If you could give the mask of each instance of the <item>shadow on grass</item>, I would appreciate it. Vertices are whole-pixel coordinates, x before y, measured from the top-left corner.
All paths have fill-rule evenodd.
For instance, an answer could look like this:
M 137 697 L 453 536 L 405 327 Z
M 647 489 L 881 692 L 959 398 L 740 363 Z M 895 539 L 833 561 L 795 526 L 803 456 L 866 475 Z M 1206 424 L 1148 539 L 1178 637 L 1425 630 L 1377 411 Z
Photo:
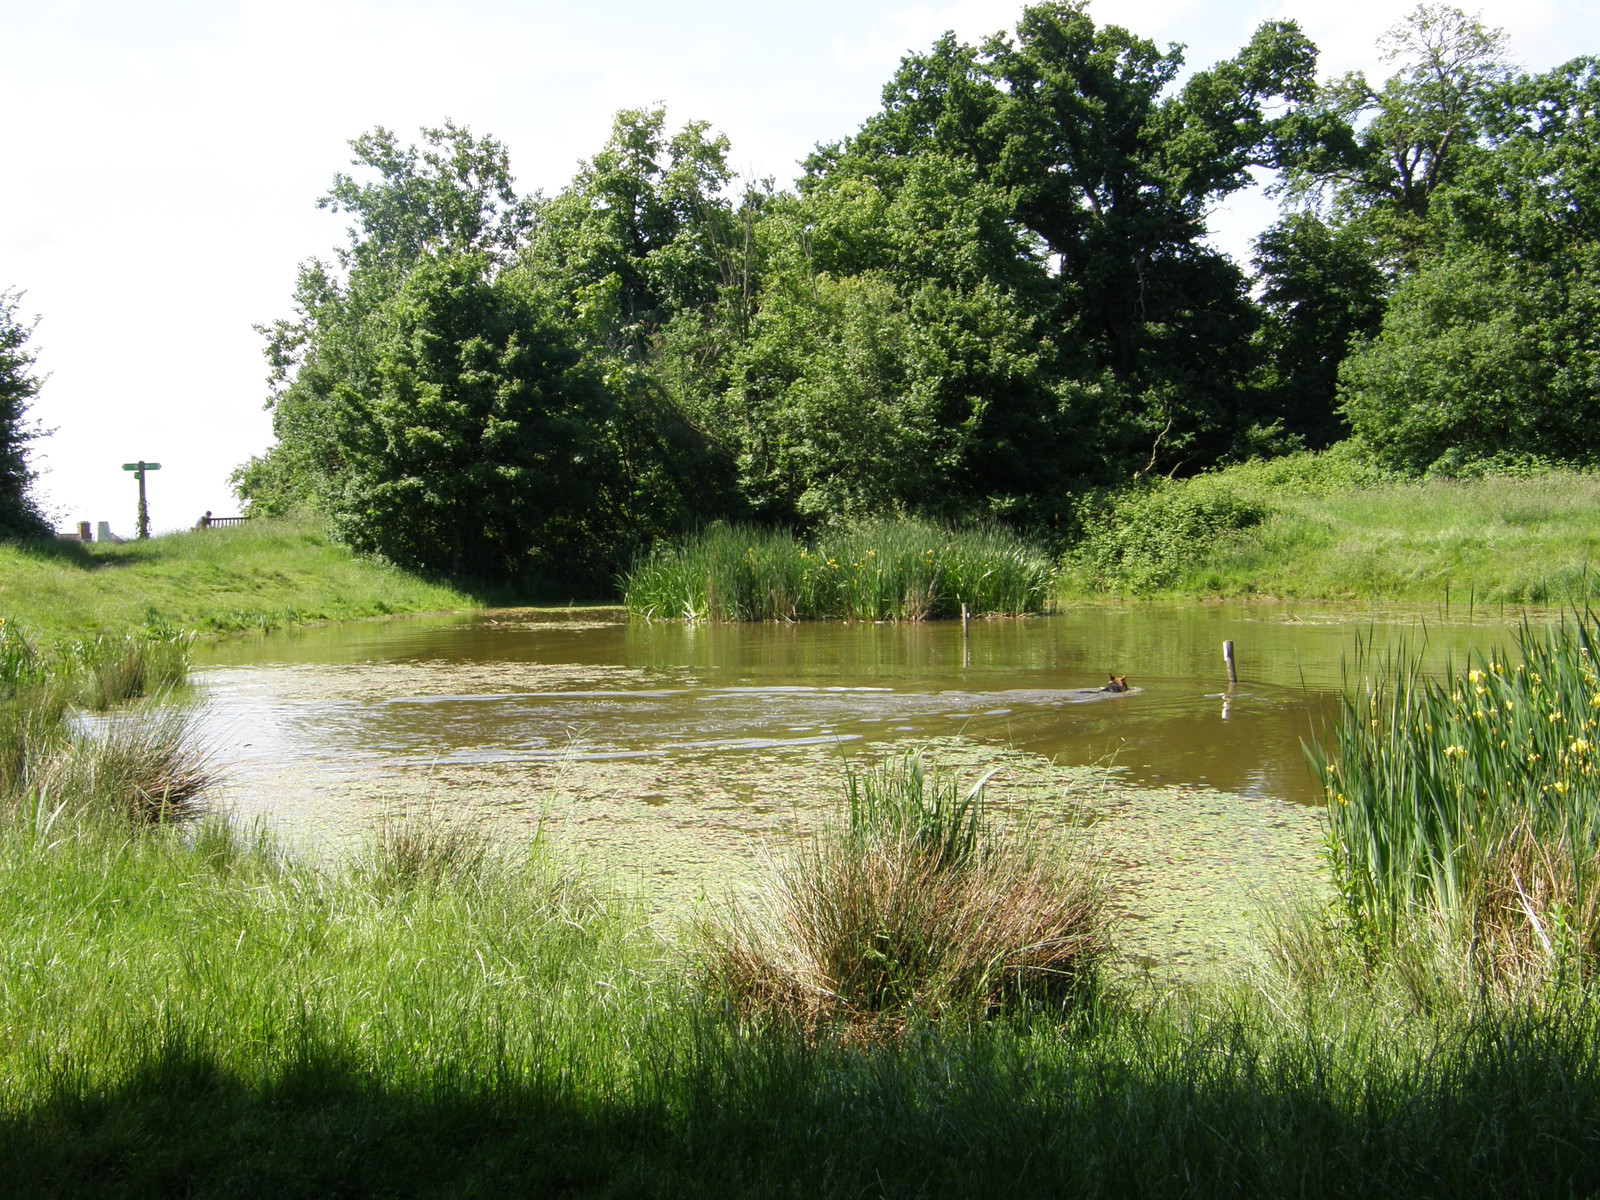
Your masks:
M 28 558 L 49 562 L 66 567 L 77 567 L 84 570 L 96 568 L 109 560 L 96 557 L 84 543 L 69 539 L 50 538 L 23 540 L 4 543 Z
M 563 1050 L 551 1062 L 438 1070 L 411 1090 L 382 1083 L 367 1065 L 324 1049 L 306 1048 L 294 1064 L 246 1079 L 197 1050 L 156 1049 L 109 1091 L 61 1085 L 29 1110 L 0 1117 L 0 1153 L 17 1196 L 471 1195 L 658 1196 L 1207 1196 L 1579 1196 L 1600 1187 L 1600 1080 L 1592 1044 L 1530 1022 L 1462 1038 L 1454 1048 L 1406 1060 L 1378 1046 L 1359 1064 L 1329 1059 L 1326 1043 L 1310 1038 L 1273 1057 L 1225 1035 L 1188 1043 L 1182 1055 L 1150 1054 L 1151 1046 L 988 1037 L 957 1045 L 940 1039 L 896 1050 L 810 1050 L 789 1038 L 728 1039 L 600 1086 L 575 1084 Z

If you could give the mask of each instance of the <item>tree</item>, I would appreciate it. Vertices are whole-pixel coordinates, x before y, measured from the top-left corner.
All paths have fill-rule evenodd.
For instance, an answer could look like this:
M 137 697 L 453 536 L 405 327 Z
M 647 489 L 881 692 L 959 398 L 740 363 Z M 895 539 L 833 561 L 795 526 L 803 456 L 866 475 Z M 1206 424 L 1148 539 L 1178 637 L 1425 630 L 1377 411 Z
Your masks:
M 1006 205 L 1002 222 L 982 232 L 991 247 L 1033 238 L 1042 254 L 1044 286 L 1017 291 L 1065 359 L 1053 364 L 1066 394 L 1093 399 L 1094 443 L 1104 477 L 1207 465 L 1235 445 L 1255 417 L 1252 399 L 1257 318 L 1240 271 L 1203 243 L 1208 206 L 1248 184 L 1252 167 L 1274 164 L 1308 137 L 1298 110 L 1312 98 L 1315 50 L 1291 22 L 1268 22 L 1236 57 L 1195 74 L 1173 95 L 1183 59 L 1176 46 L 1165 51 L 1117 26 L 1097 27 L 1080 1 L 1027 7 L 1013 36 L 997 35 L 975 50 L 947 35 L 928 55 L 909 57 L 886 89 L 884 107 L 850 143 L 821 151 L 809 164 L 813 178 L 852 172 L 872 179 L 893 196 L 919 159 L 932 153 L 965 163 Z M 1085 432 L 1089 412 L 1072 423 Z
M 1600 453 L 1600 234 L 1600 60 L 1585 57 L 1541 76 L 1519 78 L 1497 87 L 1482 99 L 1486 145 L 1455 182 L 1436 190 L 1428 217 L 1428 238 L 1439 250 L 1396 288 L 1379 335 L 1354 352 L 1340 371 L 1342 402 L 1354 433 L 1394 464 L 1419 471 L 1437 463 L 1515 453 L 1586 463 Z
M 390 302 L 419 262 L 437 255 L 475 255 L 492 271 L 511 258 L 528 227 L 530 202 L 517 196 L 505 147 L 492 138 L 474 138 L 468 130 L 448 122 L 443 127 L 422 129 L 423 147 L 400 145 L 394 134 L 381 126 L 350 141 L 360 176 L 339 173 L 318 207 L 351 215 L 346 246 L 337 251 L 335 265 L 314 258 L 301 266 L 294 291 L 294 315 L 259 329 L 265 338 L 276 445 L 234 472 L 234 485 L 254 513 L 279 513 L 302 507 L 326 512 L 329 498 L 341 490 L 348 465 L 338 436 L 329 424 L 334 393 L 343 386 L 364 394 L 375 384 L 376 348 L 385 336 Z
M 1257 239 L 1255 259 L 1265 320 L 1262 329 L 1263 352 L 1271 374 L 1268 405 L 1272 418 L 1280 422 L 1285 433 L 1312 449 L 1322 449 L 1347 436 L 1349 429 L 1337 404 L 1338 370 L 1352 344 L 1374 336 L 1381 327 L 1388 285 L 1365 240 L 1348 226 L 1331 226 L 1312 213 L 1291 213 Z
M 21 293 L 9 289 L 0 291 L 0 539 L 21 539 L 48 536 L 50 527 L 29 490 L 36 475 L 28 465 L 27 445 L 39 432 L 28 421 L 29 404 L 38 392 L 42 382 L 34 372 L 35 356 L 27 344 L 37 322 L 21 320 L 17 314 Z
M 611 416 L 609 397 L 566 331 L 505 276 L 493 276 L 483 255 L 444 253 L 418 259 L 397 294 L 386 307 L 371 383 L 363 389 L 343 383 L 335 391 L 329 420 L 347 461 L 339 492 L 330 502 L 333 531 L 358 550 L 378 553 L 406 567 L 455 576 L 513 579 L 539 569 L 567 574 L 606 559 L 612 530 L 595 527 L 601 494 L 615 471 L 602 433 Z
M 733 237 L 732 207 L 723 193 L 730 181 L 727 138 L 710 135 L 708 123 L 694 120 L 669 136 L 664 108 L 619 111 L 606 145 L 591 160 L 582 163 L 570 187 L 538 206 L 533 234 L 522 264 L 597 342 L 625 363 L 638 364 L 647 360 L 654 342 L 676 315 L 713 308 L 723 281 L 719 251 Z
M 1400 68 L 1378 88 L 1357 71 L 1324 84 L 1316 106 L 1326 123 L 1322 137 L 1300 145 L 1287 163 L 1290 194 L 1327 197 L 1339 222 L 1360 221 L 1379 258 L 1396 271 L 1416 270 L 1423 256 L 1426 220 L 1433 195 L 1458 179 L 1483 130 L 1481 101 L 1486 93 L 1508 77 L 1506 34 L 1450 6 L 1422 3 L 1378 41 L 1384 59 Z

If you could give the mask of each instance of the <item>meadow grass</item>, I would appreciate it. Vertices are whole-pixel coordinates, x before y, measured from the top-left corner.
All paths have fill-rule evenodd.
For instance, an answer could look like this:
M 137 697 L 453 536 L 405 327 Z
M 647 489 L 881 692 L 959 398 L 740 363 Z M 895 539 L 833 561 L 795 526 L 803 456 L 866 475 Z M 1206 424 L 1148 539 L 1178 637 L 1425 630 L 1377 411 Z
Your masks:
M 214 821 L 135 832 L 98 822 L 60 822 L 44 831 L 21 818 L 0 823 L 0 1154 L 13 1196 L 436 1194 L 694 1195 L 1163 1196 L 1587 1195 L 1600 1183 L 1600 1034 L 1594 1005 L 1486 1006 L 1442 993 L 1424 1008 L 1358 986 L 1234 985 L 1172 997 L 1108 996 L 1070 1011 L 926 1023 L 915 1036 L 871 1041 L 744 1024 L 694 987 L 681 959 L 628 904 L 601 898 L 538 843 L 415 886 L 376 886 L 362 871 L 301 866 Z
M 1063 601 L 1098 596 L 1269 597 L 1403 606 L 1550 605 L 1580 604 L 1600 594 L 1600 474 L 1559 469 L 1458 479 L 1407 480 L 1383 475 L 1344 450 L 1234 466 L 1181 482 L 1166 482 L 1108 497 L 1086 507 L 1084 535 L 1065 555 L 1057 594 Z
M 979 794 L 906 762 L 847 782 L 837 841 L 860 864 L 888 846 L 947 880 L 969 872 L 1005 885 L 968 905 L 884 905 L 846 931 L 889 975 L 863 988 L 870 1002 L 913 1000 L 918 1016 L 863 1039 L 859 1024 L 760 1020 L 691 964 L 704 952 L 693 931 L 665 939 L 634 905 L 588 882 L 542 842 L 493 849 L 432 813 L 395 817 L 349 865 L 306 866 L 220 820 L 136 822 L 106 806 L 60 804 L 43 788 L 0 807 L 0 1146 L 10 1195 L 33 1196 L 444 1194 L 942 1196 L 1587 1195 L 1600 1185 L 1600 1009 L 1578 988 L 1528 1006 L 1436 980 L 1399 987 L 1356 956 L 1332 957 L 1333 975 L 1291 971 L 1164 996 L 1097 986 L 1008 1006 L 1010 980 L 988 953 L 969 951 L 981 923 L 1041 910 L 1011 888 Z M 918 948 L 938 945 L 923 927 L 905 947 L 892 941 L 896 914 L 923 922 L 957 910 L 968 923 L 951 947 L 978 970 L 945 993 L 901 991 Z M 1013 951 L 1049 941 L 1011 924 L 998 944 Z
M 463 590 L 434 583 L 354 555 L 308 524 L 262 521 L 238 527 L 176 534 L 118 545 L 74 542 L 0 543 L 0 613 L 25 624 L 31 636 L 46 641 L 116 636 L 148 628 L 206 633 L 265 629 L 317 620 L 342 620 L 389 614 L 471 608 L 479 602 Z
M 998 528 L 954 529 L 906 518 L 824 528 L 808 543 L 784 531 L 717 524 L 676 545 L 659 547 L 635 566 L 624 581 L 625 603 L 631 613 L 649 618 L 724 621 L 783 621 L 836 618 L 859 620 L 918 620 L 959 616 L 964 604 L 974 614 L 1018 615 L 1043 609 L 1050 593 L 1053 568 L 1046 553 L 1020 536 Z
M 1596 669 L 1599 630 L 1592 615 L 1569 617 L 1540 633 L 1525 623 L 1517 635 L 1514 656 L 1476 655 L 1436 676 L 1423 673 L 1418 656 L 1401 647 L 1378 660 L 1358 652 L 1337 728 L 1311 754 L 1328 798 L 1330 852 L 1351 917 L 1364 934 L 1390 944 L 1413 936 L 1419 920 L 1437 919 L 1447 940 L 1469 956 L 1484 977 L 1523 985 L 1574 971 L 1585 977 L 1600 965 L 1600 676 Z

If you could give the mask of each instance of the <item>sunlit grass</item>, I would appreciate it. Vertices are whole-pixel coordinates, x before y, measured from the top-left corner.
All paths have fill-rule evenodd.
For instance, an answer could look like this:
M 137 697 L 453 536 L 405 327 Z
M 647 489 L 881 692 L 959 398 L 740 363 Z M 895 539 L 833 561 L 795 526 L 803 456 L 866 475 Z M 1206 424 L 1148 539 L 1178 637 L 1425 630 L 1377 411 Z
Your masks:
M 1061 1012 L 1066 1006 L 1094 1004 L 1098 975 L 1114 944 L 1104 866 L 1081 847 L 1049 845 L 1017 829 L 1001 829 L 987 814 L 984 798 L 987 776 L 966 787 L 913 754 L 863 773 L 849 773 L 843 807 L 834 824 L 775 865 L 773 878 L 758 905 L 733 910 L 706 926 L 705 972 L 713 993 L 749 1016 L 780 1019 L 812 1032 L 840 1024 L 884 1037 L 955 1015 L 971 1021 L 1018 1008 Z
M 1083 542 L 1068 553 L 1059 588 L 1061 596 L 1256 596 L 1418 606 L 1464 612 L 1468 606 L 1584 604 L 1600 591 L 1600 474 L 1554 469 L 1528 475 L 1419 480 L 1390 479 L 1325 455 L 1242 465 L 1155 489 L 1157 500 L 1135 496 L 1092 521 Z
M 971 613 L 1015 615 L 1042 610 L 1048 599 L 1054 572 L 1047 554 L 1017 535 L 997 528 L 958 530 L 912 520 L 888 520 L 823 530 L 807 543 L 783 531 L 717 524 L 679 545 L 659 548 L 633 568 L 623 585 L 629 611 L 650 618 L 725 621 L 775 621 L 831 618 L 909 621 L 959 616 L 965 604 Z
M 397 613 L 471 608 L 477 603 L 468 594 L 353 555 L 310 525 L 265 521 L 238 527 L 177 534 L 120 544 L 62 542 L 0 545 L 0 613 L 25 624 L 31 636 L 42 643 L 143 629 L 186 629 L 202 633 L 265 629 L 317 620 L 340 620 Z

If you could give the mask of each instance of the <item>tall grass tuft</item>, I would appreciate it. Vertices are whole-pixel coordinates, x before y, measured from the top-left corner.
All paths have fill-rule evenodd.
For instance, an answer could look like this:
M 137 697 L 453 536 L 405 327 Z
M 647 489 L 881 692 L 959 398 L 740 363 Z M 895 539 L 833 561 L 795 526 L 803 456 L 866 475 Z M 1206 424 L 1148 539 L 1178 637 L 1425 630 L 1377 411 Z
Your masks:
M 58 652 L 65 674 L 72 680 L 75 701 L 91 711 L 104 711 L 126 701 L 177 687 L 186 680 L 193 634 L 163 630 L 117 636 L 108 634 L 63 643 Z
M 356 874 L 379 894 L 419 887 L 458 883 L 478 875 L 491 860 L 492 841 L 487 831 L 480 826 L 448 819 L 432 809 L 424 811 L 403 810 L 384 814 L 368 849 L 355 863 Z
M 162 824 L 196 815 L 200 797 L 216 783 L 217 772 L 207 751 L 195 740 L 190 712 L 179 707 L 154 705 L 146 709 L 120 713 L 104 721 L 99 728 L 76 733 L 40 770 L 38 786 L 44 791 L 73 798 L 86 814 L 98 813 L 139 826 Z
M 963 605 L 976 614 L 1018 615 L 1043 609 L 1053 586 L 1054 570 L 1046 551 L 999 527 L 959 530 L 903 518 L 824 528 L 808 543 L 786 532 L 717 523 L 679 545 L 658 548 L 634 567 L 623 584 L 628 610 L 649 618 L 724 621 L 783 621 L 836 618 L 860 620 L 921 620 L 959 615 Z
M 1361 685 L 1348 688 L 1331 747 L 1310 750 L 1327 795 L 1330 852 L 1350 915 L 1365 935 L 1389 944 L 1404 939 L 1421 913 L 1437 918 L 1491 977 L 1509 982 L 1539 981 L 1575 969 L 1586 975 L 1600 962 L 1600 692 L 1594 617 L 1569 617 L 1541 634 L 1524 624 L 1516 639 L 1518 663 L 1495 655 L 1477 657 L 1435 679 L 1423 673 L 1418 656 L 1400 649 L 1376 664 L 1357 659 Z
M 142 696 L 165 694 L 186 678 L 190 636 L 166 630 L 62 643 L 52 655 L 39 652 L 14 626 L 0 619 L 0 801 L 16 813 L 36 812 L 66 803 L 82 814 L 97 813 L 144 825 L 190 815 L 215 776 L 207 754 L 196 743 L 187 712 L 159 701 L 142 709 L 120 713 L 91 725 L 70 718 L 74 705 L 99 712 Z
M 914 754 L 848 780 L 843 817 L 777 869 L 758 907 L 733 909 L 705 927 L 705 974 L 711 990 L 746 1016 L 777 1018 L 814 1032 L 829 1026 L 889 1035 L 925 1020 L 980 1018 L 1009 1010 L 1059 1009 L 1087 996 L 1110 949 L 1108 894 L 1101 868 L 1085 854 L 1052 855 L 1031 838 L 998 829 L 984 811 L 985 778 L 963 792 L 954 777 L 926 768 L 920 756 Z

